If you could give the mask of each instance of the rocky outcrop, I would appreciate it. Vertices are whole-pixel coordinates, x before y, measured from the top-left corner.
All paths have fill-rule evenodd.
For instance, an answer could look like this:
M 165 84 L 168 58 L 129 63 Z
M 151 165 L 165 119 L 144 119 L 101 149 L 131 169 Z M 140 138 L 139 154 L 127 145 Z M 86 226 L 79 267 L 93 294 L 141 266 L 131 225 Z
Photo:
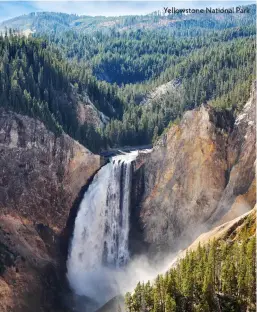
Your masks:
M 255 200 L 254 168 L 255 156 L 255 91 L 235 122 L 232 113 L 226 113 L 216 112 L 213 108 L 206 106 L 185 113 L 180 123 L 172 126 L 161 138 L 155 146 L 152 153 L 138 157 L 136 165 L 133 195 L 139 203 L 132 207 L 132 218 L 137 216 L 139 221 L 136 227 L 132 228 L 131 239 L 153 251 L 177 249 L 184 247 L 201 233 L 221 220 L 231 210 L 231 216 L 227 215 L 225 221 L 231 220 L 253 208 Z
M 33 225 L 25 219 L 20 218 L 18 215 L 14 216 L 8 215 L 1 215 L 0 218 L 0 312 L 9 312 L 16 311 L 20 312 L 49 311 L 65 311 L 62 307 L 62 300 L 60 300 L 61 293 L 63 288 L 61 276 L 57 268 L 57 259 L 53 258 L 47 247 L 47 245 L 42 239 Z
M 70 214 L 70 210 L 81 188 L 88 182 L 90 178 L 100 167 L 100 157 L 92 153 L 65 134 L 56 136 L 45 128 L 42 123 L 34 119 L 14 113 L 1 110 L 0 115 L 0 202 L 0 311 L 27 311 L 59 311 L 59 298 L 61 282 L 58 274 L 59 260 L 58 250 L 60 235 L 65 227 Z
M 179 79 L 177 79 L 168 82 L 159 86 L 147 94 L 140 103 L 140 105 L 144 105 L 148 106 L 153 104 L 153 102 L 157 102 L 159 103 L 163 101 L 165 97 L 171 97 L 177 94 L 182 92 L 182 91 L 180 87 L 180 83 L 181 83 Z
M 88 124 L 92 124 L 95 128 L 103 128 L 103 126 L 109 122 L 109 118 L 97 109 L 90 99 L 88 95 L 84 92 L 82 96 L 77 96 L 77 104 L 78 102 L 77 109 L 77 117 L 80 125 Z M 78 92 L 74 92 L 75 94 Z
M 255 87 L 249 100 L 246 104 L 242 112 L 236 119 L 232 133 L 228 136 L 227 153 L 227 170 L 228 182 L 224 190 L 215 213 L 210 220 L 213 222 L 217 222 L 220 224 L 231 220 L 243 214 L 253 207 L 256 201 L 256 186 L 255 173 L 256 151 L 256 100 L 256 87 Z
M 27 117 L 12 113 L 1 112 L 0 117 L 0 151 L 1 155 L 0 164 L 1 169 L 0 184 L 0 206 L 2 212 L 12 214 L 16 213 L 32 222 L 42 223 L 54 229 L 58 232 L 62 230 L 66 223 L 69 213 L 70 208 L 80 189 L 100 166 L 100 158 L 90 152 L 68 136 L 64 135 L 57 137 L 52 133 L 47 130 L 41 122 Z

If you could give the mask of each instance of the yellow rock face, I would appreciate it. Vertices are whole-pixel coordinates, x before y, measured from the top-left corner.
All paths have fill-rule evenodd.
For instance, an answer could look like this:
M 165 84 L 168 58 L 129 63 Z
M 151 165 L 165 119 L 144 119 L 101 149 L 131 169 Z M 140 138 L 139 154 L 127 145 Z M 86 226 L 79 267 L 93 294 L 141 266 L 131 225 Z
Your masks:
M 166 249 L 182 248 L 207 229 L 231 220 L 252 209 L 255 203 L 255 172 L 254 167 L 255 157 L 255 91 L 252 96 L 242 112 L 236 119 L 232 130 L 231 124 L 234 120 L 227 120 L 228 127 L 221 128 L 218 118 L 228 118 L 230 117 L 218 115 L 211 107 L 202 107 L 185 113 L 179 125 L 172 126 L 161 138 L 154 148 L 153 152 L 145 160 L 142 166 L 142 159 L 139 160 L 144 182 L 144 190 L 141 203 L 139 203 L 142 238 L 144 242 L 157 250 Z

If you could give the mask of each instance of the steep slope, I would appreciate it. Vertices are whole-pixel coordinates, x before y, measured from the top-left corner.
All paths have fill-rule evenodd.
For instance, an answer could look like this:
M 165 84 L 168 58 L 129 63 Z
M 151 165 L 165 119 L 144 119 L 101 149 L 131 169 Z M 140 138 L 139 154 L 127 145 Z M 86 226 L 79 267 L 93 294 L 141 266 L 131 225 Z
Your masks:
M 64 227 L 71 206 L 81 187 L 86 183 L 89 178 L 100 166 L 100 158 L 90 152 L 68 136 L 64 134 L 58 137 L 47 130 L 41 122 L 18 114 L 5 112 L 1 111 L 0 119 L 1 143 L 1 166 L 2 170 L 1 175 L 1 207 L 7 213 L 15 213 L 16 210 L 24 217 L 50 226 L 58 231 Z
M 104 114 L 105 113 L 110 116 L 116 115 L 115 109 L 120 110 L 122 106 L 121 101 L 116 101 L 114 107 L 110 101 L 115 101 L 116 97 L 110 97 L 110 91 L 111 87 L 106 90 L 99 87 L 93 77 L 89 77 L 84 68 L 75 63 L 71 64 L 64 59 L 59 51 L 52 47 L 45 40 L 30 38 L 26 38 L 15 33 L 11 33 L 8 37 L 0 36 L 0 86 L 0 106 L 31 117 L 40 119 L 50 131 L 60 133 L 62 130 L 93 151 L 99 150 L 102 141 L 98 129 L 103 127 L 109 120 Z
M 146 29 L 121 31 L 109 27 L 109 32 L 100 31 L 95 34 L 74 30 L 82 27 L 87 18 L 55 13 L 41 13 L 28 16 L 29 23 L 33 20 L 38 27 L 34 36 L 38 37 L 43 36 L 43 41 L 30 38 L 25 39 L 10 34 L 1 38 L 3 43 L 1 52 L 2 58 L 1 75 L 4 95 L 0 102 L 5 106 L 11 105 L 15 111 L 19 109 L 38 116 L 44 123 L 62 126 L 67 133 L 94 152 L 111 147 L 128 145 L 132 146 L 150 144 L 155 137 L 161 134 L 170 122 L 181 116 L 184 111 L 198 106 L 207 101 L 214 101 L 216 105 L 230 108 L 235 105 L 240 108 L 249 97 L 252 80 L 255 75 L 255 33 L 254 14 L 255 6 L 251 6 L 252 12 L 248 14 L 224 14 L 224 19 L 218 19 L 213 14 L 169 16 L 126 17 L 124 23 L 140 24 L 140 20 L 145 21 L 177 19 L 170 28 L 167 24 L 163 29 Z M 109 117 L 110 121 L 107 126 L 102 127 L 106 120 L 102 113 Z M 90 102 L 82 100 L 84 92 L 88 95 Z M 148 105 L 138 105 L 145 96 Z M 17 105 L 17 97 L 22 98 L 23 105 Z M 171 85 L 178 80 L 180 88 Z M 19 21 L 26 24 L 26 16 Z M 28 46 L 28 51 L 23 49 L 24 44 Z M 29 109 L 32 101 L 34 110 Z M 100 21 L 96 17 L 95 24 Z M 12 70 L 8 76 L 8 68 Z M 13 65 L 8 67 L 8 61 Z M 97 127 L 102 128 L 99 132 Z
M 177 311 L 193 312 L 198 311 L 220 312 L 243 311 L 255 312 L 256 308 L 256 241 L 255 233 L 256 231 L 256 210 L 253 210 L 249 213 L 214 229 L 212 231 L 201 236 L 184 252 L 173 266 L 164 274 L 158 275 L 154 281 L 143 282 L 139 282 L 132 293 L 127 293 L 125 299 L 127 311 L 131 311 L 140 312 L 145 310 L 145 306 L 150 311 L 162 311 L 166 312 Z M 111 310 L 105 309 L 106 312 Z
M 254 235 L 256 228 L 255 219 L 256 221 L 256 207 L 246 213 L 234 219 L 215 227 L 209 231 L 202 234 L 185 250 L 180 254 L 179 254 L 178 258 L 184 257 L 188 251 L 196 251 L 199 245 L 203 246 L 208 245 L 209 242 L 214 240 L 219 241 L 225 241 L 226 243 L 230 241 L 235 240 L 241 236 L 245 234 L 245 230 L 249 237 Z
M 228 139 L 227 154 L 227 172 L 228 182 L 220 200 L 216 211 L 210 220 L 213 222 L 217 221 L 220 223 L 225 222 L 237 217 L 244 213 L 253 207 L 256 201 L 256 185 L 255 176 L 256 154 L 256 92 L 256 84 L 249 100 L 246 104 L 242 112 L 236 119 L 233 131 L 232 132 Z M 222 220 L 219 219 L 223 216 Z
M 202 106 L 198 109 L 186 112 L 178 125 L 173 125 L 161 138 L 157 143 L 152 153 L 148 155 L 143 155 L 137 161 L 134 182 L 134 196 L 132 200 L 135 208 L 132 212 L 132 227 L 131 239 L 134 243 L 143 242 L 144 247 L 150 245 L 151 249 L 158 250 L 175 249 L 184 247 L 208 227 L 219 221 L 230 209 L 234 212 L 225 216 L 224 221 L 228 221 L 251 209 L 255 202 L 254 172 L 255 152 L 255 105 L 256 95 L 254 90 L 250 99 L 234 124 L 234 119 L 231 113 L 217 112 L 210 107 Z
M 59 311 L 60 306 L 59 293 L 64 284 L 60 279 L 59 270 L 60 263 L 59 254 L 60 235 L 66 226 L 72 206 L 80 190 L 100 167 L 100 157 L 95 155 L 65 134 L 57 136 L 50 132 L 40 121 L 11 112 L 0 110 L 0 148 L 1 154 L 0 165 L 1 169 L 0 176 L 0 294 L 1 301 L 0 311 L 34 311 Z
M 218 271 L 217 267 L 222 268 L 223 272 L 222 284 L 226 277 L 224 274 L 224 263 L 228 260 L 236 265 L 238 265 L 232 255 L 231 250 L 234 254 L 236 248 L 242 248 L 243 241 L 246 247 L 246 242 L 253 241 L 256 229 L 256 208 L 241 216 L 220 226 L 214 228 L 210 231 L 202 234 L 187 248 L 178 255 L 170 265 L 170 268 L 165 275 L 159 275 L 154 282 L 152 279 L 147 285 L 145 280 L 139 283 L 132 294 L 133 299 L 126 295 L 126 303 L 127 309 L 133 306 L 132 311 L 144 311 L 144 305 L 148 305 L 149 310 L 154 301 L 156 305 L 157 294 L 154 290 L 156 287 L 162 296 L 158 302 L 162 304 L 163 311 L 176 311 L 175 304 L 181 305 L 176 308 L 180 311 L 195 311 L 198 302 L 204 298 L 201 293 L 200 299 L 195 293 L 199 293 L 199 285 L 203 279 L 203 275 L 206 279 L 203 262 L 206 260 L 204 253 L 205 247 L 208 252 L 211 243 L 215 240 L 216 252 L 219 256 L 216 261 L 216 270 Z M 247 307 L 245 303 L 245 297 L 238 301 L 237 294 L 233 290 L 228 297 L 225 293 L 231 286 L 234 287 L 232 278 L 227 284 L 227 289 L 220 293 L 214 294 L 215 301 L 219 303 L 219 307 L 216 306 L 213 311 L 225 311 L 230 312 L 234 309 L 242 309 L 239 311 L 245 311 Z M 124 298 L 119 296 L 112 299 L 99 310 L 99 312 L 116 312 L 120 311 L 124 304 Z M 200 274 L 194 282 L 194 290 L 193 294 L 194 298 L 194 309 L 189 305 L 184 304 L 191 299 L 189 294 L 190 290 L 191 274 L 200 263 Z M 192 272 L 185 273 L 189 277 L 187 281 L 186 276 L 180 276 L 179 282 L 173 277 L 176 270 L 181 273 L 190 267 Z M 240 262 L 240 270 L 245 273 L 246 266 L 242 265 L 242 260 L 249 265 L 249 259 L 246 260 L 246 255 L 241 253 L 240 258 L 236 259 Z M 248 305 L 249 311 L 254 311 L 254 300 Z M 191 262 L 185 262 L 181 266 L 181 261 L 191 257 Z M 173 308 L 169 306 L 171 296 L 173 300 Z M 182 292 L 186 290 L 186 296 L 182 299 Z M 247 267 L 247 274 L 249 279 L 249 271 L 250 267 Z M 211 269 L 211 263 L 209 259 L 208 265 Z M 207 306 L 203 311 L 209 311 Z M 250 278 L 255 278 L 253 273 Z M 235 243 L 235 249 L 231 248 Z M 219 262 L 222 259 L 222 267 Z M 230 273 L 227 270 L 227 277 Z M 183 277 L 183 284 L 180 282 Z M 254 264 L 254 258 L 251 263 Z M 167 279 L 170 273 L 170 279 Z M 254 286 L 255 280 L 252 280 Z M 182 290 L 181 294 L 177 293 Z M 154 285 L 152 289 L 150 285 Z M 248 254 L 249 257 L 249 250 L 247 250 Z M 240 277 L 236 276 L 237 280 Z

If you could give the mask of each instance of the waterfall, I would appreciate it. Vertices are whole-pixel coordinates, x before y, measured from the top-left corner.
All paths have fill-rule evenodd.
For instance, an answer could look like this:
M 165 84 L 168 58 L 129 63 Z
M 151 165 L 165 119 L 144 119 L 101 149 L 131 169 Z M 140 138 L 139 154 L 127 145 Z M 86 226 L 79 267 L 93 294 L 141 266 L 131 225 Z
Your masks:
M 132 161 L 137 157 L 138 151 L 127 154 L 113 157 L 108 164 L 101 168 L 94 178 L 88 189 L 85 193 L 76 218 L 72 242 L 71 241 L 70 251 L 67 263 L 67 276 L 71 286 L 76 294 L 81 296 L 85 296 L 95 301 L 100 305 L 112 297 L 117 294 L 118 288 L 115 278 L 115 274 L 125 266 L 129 260 L 128 240 L 129 230 L 131 175 L 131 167 Z

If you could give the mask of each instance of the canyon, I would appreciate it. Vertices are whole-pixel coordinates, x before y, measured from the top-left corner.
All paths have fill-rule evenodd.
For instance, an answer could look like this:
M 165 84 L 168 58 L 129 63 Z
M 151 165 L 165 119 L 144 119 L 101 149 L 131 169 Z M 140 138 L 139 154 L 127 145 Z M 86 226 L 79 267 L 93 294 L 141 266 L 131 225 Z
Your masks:
M 69 245 L 74 229 L 76 216 L 80 213 L 82 198 L 88 191 L 98 173 L 109 165 L 99 156 L 91 152 L 65 134 L 57 136 L 47 130 L 43 124 L 35 119 L 8 111 L 0 110 L 0 151 L 1 155 L 0 198 L 0 290 L 1 312 L 50 311 L 68 311 L 73 298 L 66 280 L 66 263 Z M 156 142 L 151 153 L 140 153 L 132 163 L 130 203 L 130 226 L 128 246 L 132 259 L 139 254 L 155 255 L 173 252 L 186 248 L 201 234 L 225 223 L 230 222 L 251 210 L 255 204 L 255 148 L 256 134 L 255 115 L 256 89 L 254 87 L 251 96 L 241 112 L 235 118 L 232 113 L 218 111 L 207 105 L 186 112 L 181 121 L 172 125 Z
M 184 248 L 201 233 L 216 225 L 229 221 L 241 215 L 254 207 L 256 194 L 255 189 L 255 155 L 256 127 L 255 123 L 256 113 L 255 109 L 256 95 L 256 89 L 253 88 L 251 97 L 240 114 L 235 119 L 231 113 L 222 113 L 203 105 L 199 108 L 185 113 L 180 123 L 174 125 L 164 133 L 156 143 L 151 154 L 143 154 L 137 158 L 136 163 L 134 183 L 132 213 L 135 221 L 131 235 L 135 241 L 140 240 L 140 249 L 153 251 L 154 253 L 168 249 L 177 249 Z

